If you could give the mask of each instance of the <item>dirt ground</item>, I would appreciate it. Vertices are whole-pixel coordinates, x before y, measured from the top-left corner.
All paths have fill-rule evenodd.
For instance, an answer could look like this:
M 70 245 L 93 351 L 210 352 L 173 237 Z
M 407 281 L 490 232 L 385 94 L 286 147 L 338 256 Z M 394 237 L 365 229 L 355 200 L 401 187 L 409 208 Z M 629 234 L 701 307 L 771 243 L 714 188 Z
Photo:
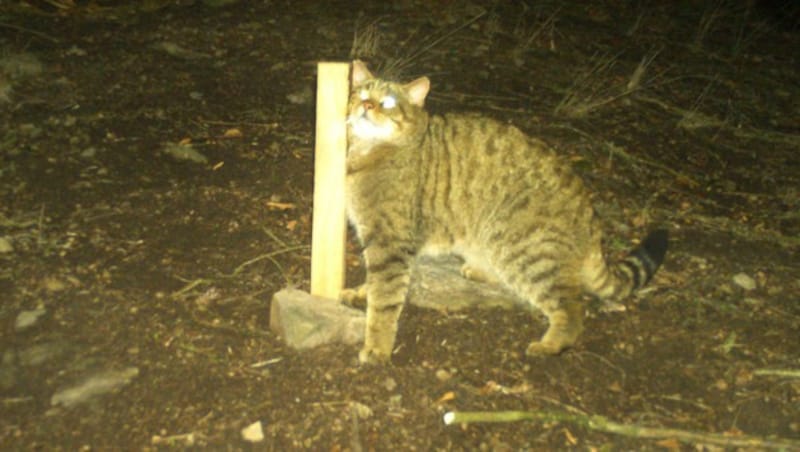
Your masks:
M 196 0 L 129 2 L 52 0 L 0 2 L 0 450 L 182 449 L 193 445 L 215 450 L 695 450 L 800 448 L 800 30 L 793 2 L 724 1 L 640 2 L 475 1 L 313 2 Z M 390 367 L 358 367 L 355 346 L 333 345 L 302 352 L 290 350 L 268 329 L 270 296 L 283 287 L 308 288 L 316 62 L 366 59 L 375 71 L 405 80 L 428 74 L 433 85 L 429 106 L 434 112 L 470 110 L 506 120 L 552 144 L 571 161 L 593 192 L 607 231 L 608 254 L 617 257 L 654 225 L 668 226 L 672 240 L 665 264 L 651 285 L 618 313 L 593 309 L 579 345 L 557 357 L 527 360 L 522 351 L 546 327 L 539 315 L 495 308 L 452 313 L 408 307 L 402 317 L 397 352 Z M 544 420 L 444 425 L 444 412 L 525 410 L 545 416 Z M 350 244 L 350 283 L 361 274 L 357 245 Z M 604 431 L 593 415 L 623 425 L 619 432 Z M 248 426 L 263 439 L 242 436 Z

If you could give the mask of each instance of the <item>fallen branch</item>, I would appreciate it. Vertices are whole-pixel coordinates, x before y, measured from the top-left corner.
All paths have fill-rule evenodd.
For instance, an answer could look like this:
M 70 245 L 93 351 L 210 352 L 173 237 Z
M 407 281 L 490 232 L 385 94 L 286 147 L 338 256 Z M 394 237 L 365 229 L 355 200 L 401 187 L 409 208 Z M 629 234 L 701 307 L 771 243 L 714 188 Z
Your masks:
M 443 420 L 446 425 L 485 422 L 509 422 L 531 420 L 547 422 L 569 422 L 593 430 L 608 433 L 612 433 L 634 438 L 655 439 L 672 439 L 689 444 L 709 444 L 729 448 L 800 450 L 800 441 L 779 438 L 771 439 L 746 435 L 728 436 L 724 434 L 697 432 L 668 428 L 655 428 L 642 426 L 634 424 L 623 424 L 612 421 L 603 416 L 574 414 L 554 412 L 524 411 L 501 411 L 499 412 L 448 412 L 444 414 Z
M 792 378 L 800 378 L 800 370 L 794 369 L 758 369 L 753 371 L 753 375 L 764 376 L 774 376 Z

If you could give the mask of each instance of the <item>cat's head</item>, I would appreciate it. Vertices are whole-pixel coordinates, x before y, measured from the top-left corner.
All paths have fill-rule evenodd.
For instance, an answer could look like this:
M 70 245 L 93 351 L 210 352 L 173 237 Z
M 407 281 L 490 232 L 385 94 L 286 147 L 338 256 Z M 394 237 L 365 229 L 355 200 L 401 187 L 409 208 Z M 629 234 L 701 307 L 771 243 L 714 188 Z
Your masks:
M 371 74 L 363 62 L 356 60 L 352 66 L 352 89 L 348 109 L 348 124 L 351 138 L 369 141 L 386 142 L 400 142 L 416 132 L 427 120 L 427 115 L 423 108 L 425 99 L 430 89 L 430 80 L 425 76 L 406 84 L 394 83 L 377 78 Z

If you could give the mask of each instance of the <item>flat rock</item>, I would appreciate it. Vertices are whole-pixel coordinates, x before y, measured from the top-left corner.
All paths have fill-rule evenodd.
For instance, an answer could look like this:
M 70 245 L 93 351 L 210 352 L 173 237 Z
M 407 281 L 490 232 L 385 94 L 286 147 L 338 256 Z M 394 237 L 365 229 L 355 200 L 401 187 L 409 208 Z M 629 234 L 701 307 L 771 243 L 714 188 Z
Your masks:
M 138 367 L 130 367 L 120 370 L 111 369 L 105 370 L 86 376 L 83 380 L 72 386 L 58 390 L 51 398 L 51 405 L 61 405 L 65 407 L 71 407 L 85 402 L 90 399 L 116 390 L 126 385 L 140 373 Z
M 337 301 L 317 297 L 296 289 L 285 289 L 274 294 L 271 305 L 270 320 L 270 329 L 277 334 L 290 346 L 297 349 L 305 349 L 332 343 L 356 344 L 364 342 L 365 315 L 362 311 L 343 305 Z M 476 307 L 502 307 L 506 308 L 525 307 L 525 303 L 501 287 L 468 280 L 460 275 L 461 262 L 455 258 L 422 258 L 415 261 L 412 271 L 412 280 L 408 296 L 409 302 L 420 307 L 445 311 L 455 311 Z
M 412 267 L 411 285 L 409 289 L 408 302 L 420 307 L 434 309 L 442 311 L 455 311 L 472 308 L 518 308 L 528 309 L 526 302 L 501 286 L 478 282 L 464 278 L 461 274 L 460 269 L 463 263 L 460 259 L 452 256 L 424 257 L 416 259 Z
M 270 309 L 270 329 L 277 334 L 290 346 L 297 349 L 306 349 L 329 343 L 355 344 L 363 342 L 365 321 L 364 313 L 358 310 L 346 306 L 336 301 L 310 295 L 309 293 L 295 289 L 284 289 L 274 294 Z

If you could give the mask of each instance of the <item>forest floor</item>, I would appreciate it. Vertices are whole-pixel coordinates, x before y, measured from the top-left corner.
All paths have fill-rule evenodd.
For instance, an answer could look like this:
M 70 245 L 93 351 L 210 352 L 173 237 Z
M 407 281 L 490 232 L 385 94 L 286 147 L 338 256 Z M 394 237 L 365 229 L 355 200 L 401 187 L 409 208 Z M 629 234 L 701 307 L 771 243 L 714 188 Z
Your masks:
M 480 1 L 313 2 L 193 0 L 132 2 L 53 0 L 2 2 L 0 20 L 0 450 L 87 450 L 184 448 L 193 445 L 218 450 L 683 450 L 798 448 L 800 443 L 800 38 L 796 12 L 758 7 L 762 2 L 520 2 Z M 608 254 L 618 257 L 653 226 L 668 226 L 672 238 L 666 262 L 650 286 L 619 312 L 592 311 L 580 343 L 560 356 L 528 360 L 522 351 L 546 326 L 539 314 L 498 308 L 449 313 L 409 306 L 403 315 L 393 365 L 358 367 L 356 346 L 332 345 L 300 352 L 288 348 L 268 329 L 271 294 L 287 286 L 308 290 L 316 62 L 365 59 L 375 72 L 406 81 L 425 74 L 433 80 L 429 107 L 435 112 L 471 110 L 507 121 L 555 146 L 585 179 L 606 227 Z M 542 420 L 444 425 L 445 412 L 526 410 L 546 417 Z M 349 243 L 350 284 L 361 274 L 357 245 Z M 593 415 L 624 425 L 616 432 L 606 431 Z

